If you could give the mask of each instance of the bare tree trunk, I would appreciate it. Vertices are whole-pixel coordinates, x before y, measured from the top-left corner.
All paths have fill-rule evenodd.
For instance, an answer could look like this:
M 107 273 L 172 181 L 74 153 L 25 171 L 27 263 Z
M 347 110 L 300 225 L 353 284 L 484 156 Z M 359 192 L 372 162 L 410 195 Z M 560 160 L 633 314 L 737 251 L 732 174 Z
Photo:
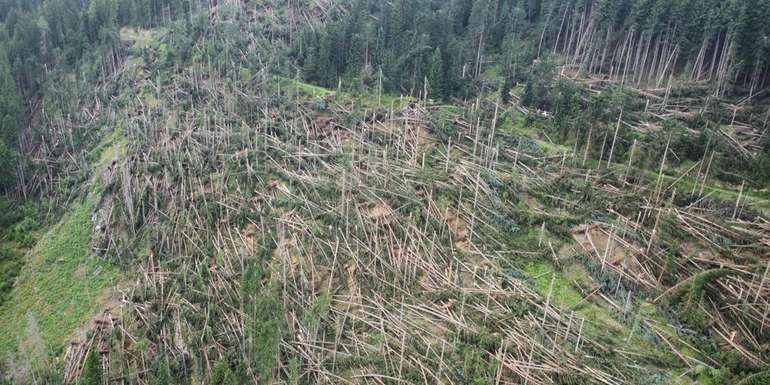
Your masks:
M 561 23 L 558 31 L 556 40 L 553 47 L 553 51 L 556 52 L 558 49 L 560 41 L 566 18 L 569 8 L 568 6 L 565 6 L 563 15 Z
M 593 125 L 590 125 L 586 145 L 584 155 L 582 162 L 581 167 L 585 167 L 585 163 L 586 163 L 590 148 L 592 135 Z
M 603 68 L 606 58 L 609 45 L 610 37 L 612 32 L 612 28 L 610 26 L 607 30 L 607 33 L 603 47 L 600 61 L 599 66 L 599 72 L 603 72 Z
M 646 74 L 647 70 L 648 57 L 650 48 L 652 44 L 652 33 L 647 33 L 645 48 L 642 60 L 641 67 L 637 76 L 637 81 L 636 79 L 637 84 L 641 85 Z
M 551 16 L 551 12 L 549 12 L 543 27 L 543 30 L 540 37 L 539 41 L 537 57 L 540 58 L 544 39 L 547 29 L 549 25 Z
M 618 134 L 620 125 L 621 125 L 623 113 L 622 109 L 621 109 L 615 131 L 607 163 L 607 168 L 609 168 L 611 164 L 617 139 Z

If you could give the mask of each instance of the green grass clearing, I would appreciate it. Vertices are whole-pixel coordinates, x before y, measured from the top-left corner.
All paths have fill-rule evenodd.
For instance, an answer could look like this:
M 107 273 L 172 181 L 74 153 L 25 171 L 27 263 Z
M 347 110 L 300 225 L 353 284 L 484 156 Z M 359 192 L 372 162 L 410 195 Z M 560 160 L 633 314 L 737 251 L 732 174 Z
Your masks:
M 30 357 L 32 364 L 39 364 L 49 357 L 62 355 L 66 342 L 76 328 L 84 324 L 100 307 L 109 287 L 114 286 L 119 277 L 119 270 L 111 263 L 93 256 L 90 243 L 93 232 L 92 216 L 104 187 L 100 177 L 101 171 L 114 159 L 125 151 L 125 139 L 116 131 L 104 139 L 89 155 L 100 160 L 95 162 L 91 189 L 86 199 L 73 205 L 68 213 L 45 233 L 40 240 L 26 255 L 27 261 L 20 273 L 7 301 L 0 308 L 0 353 L 12 353 L 19 351 Z
M 598 304 L 584 297 L 577 285 L 587 288 L 591 280 L 589 273 L 580 263 L 574 262 L 569 263 L 560 270 L 555 269 L 553 263 L 546 261 L 535 261 L 524 265 L 524 271 L 530 278 L 536 291 L 546 299 L 550 292 L 550 302 L 551 306 L 574 311 L 577 316 L 586 320 L 584 332 L 593 339 L 598 338 L 609 342 L 609 346 L 638 354 L 652 362 L 664 362 L 668 365 L 679 366 L 681 362 L 673 354 L 642 338 L 636 326 L 631 326 L 621 322 L 616 317 L 607 307 Z M 654 368 L 658 370 L 663 370 L 668 378 L 669 384 L 678 384 L 678 375 L 676 369 Z M 642 308 L 649 312 L 649 307 Z M 686 355 L 691 352 L 683 350 Z
M 281 76 L 274 76 L 281 87 L 288 90 L 293 90 L 305 95 L 316 98 L 325 98 L 331 96 L 337 96 L 340 103 L 348 102 L 352 102 L 357 104 L 364 109 L 371 109 L 380 107 L 385 108 L 392 108 L 395 110 L 401 110 L 415 100 L 412 96 L 399 96 L 383 94 L 378 97 L 376 94 L 366 94 L 362 95 L 345 92 L 338 92 L 326 88 L 303 82 L 299 80 L 286 78 Z
M 89 201 L 75 206 L 70 214 L 50 230 L 28 255 L 29 261 L 22 271 L 10 295 L 9 299 L 0 310 L 0 352 L 9 352 L 40 338 L 45 345 L 46 351 L 58 355 L 71 332 L 85 321 L 97 308 L 105 288 L 113 284 L 118 275 L 115 267 L 92 256 L 90 246 L 93 225 L 91 221 L 93 202 Z M 37 323 L 39 336 L 30 335 L 32 323 Z

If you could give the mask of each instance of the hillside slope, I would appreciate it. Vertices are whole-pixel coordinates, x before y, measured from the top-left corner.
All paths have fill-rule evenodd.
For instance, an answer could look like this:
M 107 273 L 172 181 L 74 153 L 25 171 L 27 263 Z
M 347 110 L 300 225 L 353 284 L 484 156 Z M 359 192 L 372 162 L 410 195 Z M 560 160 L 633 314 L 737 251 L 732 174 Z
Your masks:
M 51 134 L 38 148 L 53 166 L 37 175 L 47 190 L 40 198 L 56 216 L 36 231 L 42 235 L 26 251 L 16 281 L 0 303 L 0 367 L 0 380 L 10 383 L 256 384 L 703 384 L 760 383 L 767 378 L 770 335 L 770 199 L 763 181 L 748 179 L 748 171 L 729 168 L 761 159 L 761 142 L 739 142 L 721 130 L 740 132 L 740 124 L 722 124 L 722 104 L 693 118 L 694 101 L 684 78 L 680 89 L 625 88 L 554 70 L 571 68 L 568 59 L 533 60 L 527 79 L 516 87 L 497 74 L 497 65 L 478 66 L 481 86 L 468 97 L 434 97 L 429 87 L 403 97 L 375 82 L 345 86 L 341 76 L 332 90 L 291 75 L 296 20 L 302 15 L 321 31 L 327 17 L 344 17 L 353 11 L 319 2 L 304 11 L 296 4 L 226 2 L 192 17 L 155 28 L 122 28 L 114 67 L 86 96 L 70 102 L 58 93 L 58 112 L 38 112 L 33 119 Z M 757 110 L 749 103 L 739 111 L 756 128 Z

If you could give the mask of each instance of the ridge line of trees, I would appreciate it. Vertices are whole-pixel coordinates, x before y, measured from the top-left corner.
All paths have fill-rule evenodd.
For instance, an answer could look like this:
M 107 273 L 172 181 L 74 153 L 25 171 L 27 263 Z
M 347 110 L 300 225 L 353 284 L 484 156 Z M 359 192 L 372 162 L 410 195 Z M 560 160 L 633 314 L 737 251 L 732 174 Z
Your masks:
M 717 97 L 731 90 L 752 94 L 770 84 L 770 23 L 770 2 L 759 0 L 675 0 L 454 0 L 443 2 L 427 0 L 396 0 L 389 2 L 370 0 L 350 0 L 345 11 L 337 11 L 323 29 L 306 31 L 296 50 L 305 80 L 335 88 L 340 80 L 360 79 L 365 86 L 382 81 L 386 91 L 416 94 L 427 84 L 435 97 L 466 96 L 483 86 L 484 71 L 494 67 L 506 78 L 520 77 L 517 71 L 551 52 L 561 54 L 565 64 L 580 73 L 598 75 L 629 85 L 661 88 L 677 76 L 692 81 L 706 81 L 715 83 Z

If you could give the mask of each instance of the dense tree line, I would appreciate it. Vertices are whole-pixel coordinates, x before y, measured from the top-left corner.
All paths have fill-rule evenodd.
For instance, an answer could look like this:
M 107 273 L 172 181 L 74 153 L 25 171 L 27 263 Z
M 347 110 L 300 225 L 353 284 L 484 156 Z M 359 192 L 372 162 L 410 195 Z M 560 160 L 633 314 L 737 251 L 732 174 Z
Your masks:
M 429 94 L 440 98 L 471 93 L 484 68 L 483 64 L 490 52 L 499 54 L 506 70 L 510 70 L 514 62 L 531 47 L 521 47 L 522 37 L 532 30 L 532 21 L 526 13 L 535 13 L 536 2 L 523 3 L 524 9 L 517 8 L 515 0 L 481 1 L 459 0 L 444 2 L 417 0 L 401 0 L 390 2 L 357 0 L 348 11 L 334 16 L 323 31 L 309 30 L 300 42 L 299 55 L 306 79 L 327 86 L 337 86 L 339 79 L 360 79 L 365 85 L 380 87 L 389 92 L 417 94 L 427 86 Z
M 769 83 L 770 55 L 770 25 L 762 21 L 770 19 L 770 3 L 761 0 L 711 1 L 677 0 L 457 0 L 442 2 L 427 0 L 398 0 L 391 2 L 356 0 L 335 14 L 324 30 L 308 32 L 297 48 L 306 79 L 327 86 L 336 86 L 341 79 L 362 78 L 366 84 L 381 84 L 388 91 L 417 94 L 427 86 L 439 97 L 465 95 L 477 88 L 486 70 L 493 70 L 507 79 L 519 76 L 521 62 L 528 67 L 532 60 L 552 52 L 560 53 L 563 61 L 577 71 L 599 74 L 627 83 L 648 85 L 665 83 L 673 76 L 684 76 L 693 80 L 712 80 L 724 89 L 741 86 L 752 92 Z

